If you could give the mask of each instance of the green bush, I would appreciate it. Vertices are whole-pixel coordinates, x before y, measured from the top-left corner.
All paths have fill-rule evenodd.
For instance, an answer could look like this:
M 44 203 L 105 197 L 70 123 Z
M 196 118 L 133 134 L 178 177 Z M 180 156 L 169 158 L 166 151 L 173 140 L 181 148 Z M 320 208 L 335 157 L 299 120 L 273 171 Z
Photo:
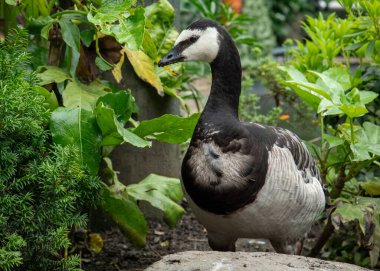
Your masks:
M 23 31 L 15 31 L 8 36 L 6 41 L 0 45 L 0 226 L 0 270 L 79 270 L 80 257 L 67 255 L 70 244 L 69 233 L 74 226 L 85 226 L 87 219 L 83 209 L 95 202 L 100 188 L 100 183 L 97 177 L 91 177 L 81 167 L 79 163 L 78 150 L 72 146 L 64 147 L 53 145 L 46 129 L 50 115 L 45 104 L 45 98 L 37 92 L 39 88 L 35 86 L 36 76 L 25 68 L 30 56 L 25 52 L 28 35 Z

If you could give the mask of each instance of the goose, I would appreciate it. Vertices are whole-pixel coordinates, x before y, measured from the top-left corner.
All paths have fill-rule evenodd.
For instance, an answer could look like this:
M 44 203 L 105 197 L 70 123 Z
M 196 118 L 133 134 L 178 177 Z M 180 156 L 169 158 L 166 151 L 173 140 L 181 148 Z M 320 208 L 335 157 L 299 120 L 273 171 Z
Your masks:
M 196 218 L 207 230 L 208 243 L 213 250 L 224 251 L 235 251 L 237 238 L 268 239 L 277 253 L 297 254 L 301 253 L 303 239 L 325 208 L 325 194 L 317 166 L 304 144 L 297 135 L 283 128 L 267 126 L 262 124 L 241 122 L 238 117 L 238 109 L 242 71 L 238 51 L 232 39 L 226 30 L 216 22 L 205 18 L 194 22 L 180 33 L 171 50 L 157 64 L 163 66 L 183 61 L 205 61 L 211 66 L 212 80 L 210 95 L 196 126 L 187 151 L 183 159 L 181 170 L 182 184 L 186 198 Z

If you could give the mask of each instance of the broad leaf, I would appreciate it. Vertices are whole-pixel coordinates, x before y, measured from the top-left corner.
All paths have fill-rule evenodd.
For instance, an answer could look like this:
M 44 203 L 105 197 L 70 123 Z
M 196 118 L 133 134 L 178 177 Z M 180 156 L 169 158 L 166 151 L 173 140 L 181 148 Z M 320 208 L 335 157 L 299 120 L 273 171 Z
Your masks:
M 360 186 L 368 195 L 373 196 L 380 196 L 380 182 L 379 180 L 377 181 L 370 181 L 362 182 L 361 181 Z
M 50 129 L 54 143 L 62 145 L 62 146 L 71 145 L 78 147 L 80 154 L 81 163 L 87 167 L 91 174 L 96 175 L 98 172 L 101 156 L 100 157 L 101 143 L 101 133 L 97 125 L 95 117 L 92 112 L 79 108 L 70 109 L 61 107 L 52 112 L 50 123 Z
M 327 134 L 324 134 L 323 136 L 329 144 L 329 148 L 332 148 L 340 145 L 344 143 L 344 140 L 338 137 Z
M 144 52 L 140 51 L 134 51 L 130 50 L 127 48 L 125 48 L 125 51 L 129 60 L 133 67 L 138 77 L 145 81 L 154 87 L 157 91 L 159 95 L 163 95 L 163 87 L 161 82 L 160 79 L 156 73 L 155 69 L 155 65 L 154 63 Z
M 165 221 L 169 226 L 174 227 L 177 222 L 181 217 L 185 210 L 177 203 L 183 199 L 183 194 L 180 183 L 179 179 L 166 177 L 153 174 L 151 174 L 143 180 L 136 184 L 132 184 L 127 186 L 127 194 L 136 200 L 143 200 L 149 202 L 153 206 L 163 211 Z
M 355 134 L 357 138 L 357 142 L 350 145 L 352 151 L 354 155 L 354 160 L 358 161 L 362 161 L 367 160 L 371 158 L 370 153 L 374 155 L 380 156 L 380 126 L 374 124 L 370 122 L 365 122 L 363 125 L 363 129 L 358 130 Z
M 96 118 L 98 124 L 102 132 L 103 137 L 102 144 L 104 146 L 108 146 L 117 145 L 126 142 L 137 147 L 150 147 L 151 143 L 143 139 L 137 135 L 123 127 L 123 123 L 119 122 L 115 115 L 115 111 L 111 108 L 104 106 L 101 101 L 97 106 L 95 110 Z
M 66 80 L 72 80 L 72 79 L 71 75 L 60 68 L 53 66 L 42 66 L 38 68 L 37 72 L 37 76 L 40 80 L 39 84 L 42 85 L 46 85 L 54 82 L 58 83 L 62 82 Z
M 131 116 L 132 113 L 137 111 L 136 110 L 135 100 L 134 98 L 129 91 L 120 90 L 120 91 L 109 93 L 105 94 L 107 95 L 102 96 L 98 99 L 97 104 L 102 103 L 106 107 L 111 108 L 114 110 L 117 120 L 123 124 L 124 124 L 128 121 Z
M 98 81 L 94 81 L 88 85 L 83 84 L 77 81 L 74 81 L 69 83 L 63 92 L 62 97 L 63 95 L 63 102 L 65 107 L 70 108 L 75 108 L 79 107 L 83 109 L 90 110 L 94 109 L 97 101 L 100 97 L 107 94 L 109 89 Z
M 159 141 L 166 142 L 174 144 L 179 144 L 184 142 L 189 139 L 192 135 L 200 115 L 198 114 L 194 114 L 189 117 L 181 117 L 173 115 L 167 114 L 160 117 L 154 119 L 143 121 L 134 129 L 132 131 L 136 134 L 143 138 L 148 136 L 153 138 Z
M 113 65 L 109 63 L 105 60 L 102 58 L 98 56 L 95 59 L 95 63 L 98 68 L 103 71 L 107 71 L 112 69 L 113 67 Z
M 77 25 L 76 25 L 69 20 L 60 19 L 59 23 L 62 34 L 62 38 L 65 42 L 65 43 L 79 53 L 80 49 L 80 31 Z
M 371 91 L 367 91 L 361 90 L 359 93 L 360 97 L 360 101 L 364 104 L 367 104 L 371 102 L 379 96 L 379 94 Z
M 143 214 L 135 202 L 126 196 L 121 195 L 121 191 L 125 191 L 126 187 L 120 183 L 118 183 L 109 187 L 104 184 L 103 192 L 102 192 L 100 205 L 103 210 L 111 216 L 111 217 L 117 224 L 121 230 L 131 241 L 134 246 L 139 247 L 143 247 L 146 242 L 146 237 L 148 229 L 147 223 L 145 219 Z

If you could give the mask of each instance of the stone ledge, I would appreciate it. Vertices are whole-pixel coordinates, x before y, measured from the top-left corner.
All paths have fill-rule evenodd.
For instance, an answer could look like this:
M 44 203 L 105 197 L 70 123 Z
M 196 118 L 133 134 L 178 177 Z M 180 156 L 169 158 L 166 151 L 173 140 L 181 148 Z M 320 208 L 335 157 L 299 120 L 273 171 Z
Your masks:
M 149 267 L 144 271 L 299 271 L 303 270 L 322 271 L 363 271 L 370 270 L 355 265 L 312 258 L 300 256 L 263 252 L 227 252 L 205 251 L 187 251 L 165 256 L 159 261 Z

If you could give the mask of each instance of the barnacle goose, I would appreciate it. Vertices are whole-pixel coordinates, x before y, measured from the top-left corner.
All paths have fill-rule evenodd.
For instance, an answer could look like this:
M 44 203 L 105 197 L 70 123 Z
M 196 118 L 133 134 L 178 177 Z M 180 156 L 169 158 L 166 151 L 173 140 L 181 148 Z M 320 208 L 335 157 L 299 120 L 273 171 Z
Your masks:
M 213 250 L 228 251 L 235 251 L 235 243 L 238 238 L 268 238 L 276 251 L 281 253 L 300 254 L 302 246 L 300 242 L 324 210 L 325 196 L 318 170 L 313 159 L 298 136 L 288 130 L 254 123 L 240 122 L 238 118 L 238 106 L 241 89 L 241 67 L 239 54 L 233 41 L 225 29 L 213 21 L 203 19 L 193 23 L 180 33 L 173 48 L 160 60 L 159 65 L 163 66 L 182 61 L 200 60 L 210 63 L 212 74 L 212 83 L 209 98 L 197 124 L 188 149 L 183 161 L 181 170 L 183 187 L 188 201 L 197 219 L 207 229 L 209 245 Z

